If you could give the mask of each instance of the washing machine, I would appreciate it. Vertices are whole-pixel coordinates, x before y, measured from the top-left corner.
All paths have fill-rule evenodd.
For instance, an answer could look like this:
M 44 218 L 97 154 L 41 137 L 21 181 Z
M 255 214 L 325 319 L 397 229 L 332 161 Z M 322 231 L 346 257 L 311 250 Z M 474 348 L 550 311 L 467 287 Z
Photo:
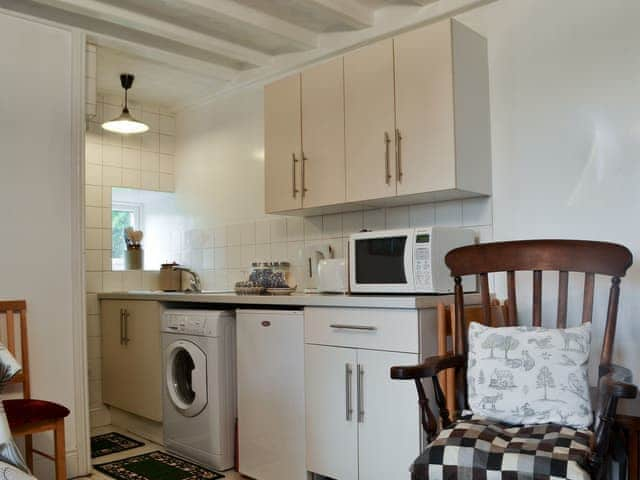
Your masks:
M 233 467 L 234 459 L 236 404 L 235 329 L 235 320 L 233 311 L 189 310 L 185 309 L 175 310 L 169 309 L 164 312 L 162 320 L 163 372 L 163 424 L 165 447 L 169 451 L 218 470 L 225 470 Z

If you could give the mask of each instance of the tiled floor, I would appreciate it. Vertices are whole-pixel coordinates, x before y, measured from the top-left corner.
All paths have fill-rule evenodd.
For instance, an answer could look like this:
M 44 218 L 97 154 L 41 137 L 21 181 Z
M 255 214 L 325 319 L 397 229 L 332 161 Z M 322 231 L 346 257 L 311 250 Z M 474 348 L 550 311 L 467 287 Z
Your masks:
M 143 454 L 149 452 L 158 450 L 165 451 L 164 447 L 161 446 L 139 437 L 132 433 L 112 426 L 103 427 L 92 429 L 91 435 L 97 435 L 115 431 L 145 443 L 145 445 L 137 448 L 109 455 L 104 456 L 94 459 L 94 464 L 102 463 L 106 463 L 137 455 Z M 245 477 L 234 471 L 221 472 L 227 480 L 241 480 Z M 113 480 L 113 478 L 94 470 L 90 478 L 93 480 Z

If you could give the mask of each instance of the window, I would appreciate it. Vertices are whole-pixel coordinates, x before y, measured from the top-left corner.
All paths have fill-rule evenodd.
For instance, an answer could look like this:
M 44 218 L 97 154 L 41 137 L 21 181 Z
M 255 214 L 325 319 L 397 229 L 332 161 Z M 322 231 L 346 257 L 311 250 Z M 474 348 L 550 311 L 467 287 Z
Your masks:
M 124 270 L 124 254 L 126 247 L 124 236 L 124 232 L 126 228 L 130 227 L 136 230 L 139 229 L 142 222 L 142 205 L 134 203 L 114 202 L 112 205 L 112 212 L 111 216 L 112 224 L 112 270 Z

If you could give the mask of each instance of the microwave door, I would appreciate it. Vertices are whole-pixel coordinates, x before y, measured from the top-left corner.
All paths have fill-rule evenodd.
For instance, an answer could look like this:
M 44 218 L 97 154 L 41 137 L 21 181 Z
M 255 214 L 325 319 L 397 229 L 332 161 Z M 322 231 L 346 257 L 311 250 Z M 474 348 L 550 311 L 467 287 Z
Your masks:
M 411 236 L 404 234 L 399 234 L 393 236 L 355 239 L 355 283 L 358 292 L 411 292 L 413 288 L 412 255 Z

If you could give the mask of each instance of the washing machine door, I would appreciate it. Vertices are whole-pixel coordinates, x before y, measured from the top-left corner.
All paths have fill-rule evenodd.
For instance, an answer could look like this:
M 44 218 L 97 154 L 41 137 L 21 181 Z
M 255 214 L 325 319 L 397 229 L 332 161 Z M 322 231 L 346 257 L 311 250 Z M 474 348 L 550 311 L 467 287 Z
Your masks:
M 194 343 L 184 340 L 177 340 L 169 345 L 165 351 L 165 381 L 170 400 L 174 407 L 185 416 L 192 417 L 197 415 L 207 406 L 207 363 L 205 353 Z

